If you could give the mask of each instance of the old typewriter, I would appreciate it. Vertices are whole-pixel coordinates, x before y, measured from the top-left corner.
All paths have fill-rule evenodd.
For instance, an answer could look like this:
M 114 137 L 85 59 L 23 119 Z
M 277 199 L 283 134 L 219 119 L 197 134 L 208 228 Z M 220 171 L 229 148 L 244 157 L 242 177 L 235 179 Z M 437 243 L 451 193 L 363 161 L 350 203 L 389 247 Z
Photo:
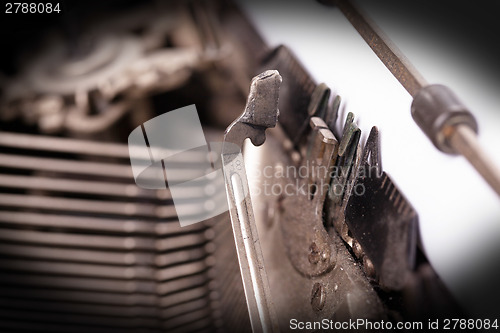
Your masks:
M 0 332 L 240 332 L 352 329 L 348 321 L 361 324 L 355 328 L 369 331 L 396 328 L 409 331 L 428 328 L 437 320 L 440 329 L 474 320 L 473 329 L 494 327 L 498 314 L 498 291 L 494 290 L 497 260 L 494 248 L 482 274 L 491 280 L 474 279 L 462 294 L 450 290 L 429 260 L 419 220 L 420 212 L 405 193 L 405 178 L 425 183 L 427 167 L 415 171 L 383 169 L 384 158 L 399 158 L 381 143 L 384 122 L 359 125 L 358 116 L 340 94 L 341 88 L 321 82 L 336 82 L 333 77 L 312 76 L 297 46 L 273 45 L 265 21 L 274 4 L 195 0 L 191 1 L 121 1 L 61 2 L 61 15 L 21 19 L 35 23 L 20 25 L 16 16 L 3 16 L 4 41 L 0 87 Z M 228 200 L 230 211 L 181 227 L 175 195 L 167 188 L 147 189 L 136 184 L 128 143 L 130 133 L 157 116 L 195 104 L 207 142 L 222 142 L 237 138 L 242 150 L 231 162 L 244 164 L 243 171 L 235 169 L 245 190 L 241 199 L 231 178 L 207 195 Z M 348 1 L 318 3 L 313 1 L 302 5 L 339 18 L 342 11 L 383 61 L 404 60 L 391 69 L 402 83 L 414 98 L 415 119 L 432 141 L 422 135 L 418 139 L 445 151 L 460 149 L 475 135 L 477 122 L 445 88 L 433 86 L 424 94 L 418 92 L 423 86 L 399 51 Z M 472 195 L 455 188 L 426 184 L 429 200 L 435 200 L 437 211 L 444 191 L 463 197 Z M 498 191 L 498 175 L 493 167 L 475 155 L 470 158 Z M 443 94 L 455 104 L 445 111 L 461 117 L 451 120 L 434 112 Z M 486 219 L 498 221 L 498 199 L 492 191 L 483 195 L 490 204 Z M 467 126 L 465 139 L 459 135 L 444 138 L 442 123 Z M 198 188 L 183 195 L 189 211 L 199 209 Z M 291 4 L 280 4 L 283 14 L 306 15 Z M 491 312 L 483 319 L 469 309 L 479 303 Z M 310 36 L 299 43 L 315 42 L 322 57 L 321 45 L 330 41 Z M 196 169 L 198 161 L 184 161 L 183 169 Z M 478 153 L 468 149 L 458 151 L 464 155 Z M 411 121 L 409 108 L 400 112 Z M 483 181 L 478 175 L 470 183 Z

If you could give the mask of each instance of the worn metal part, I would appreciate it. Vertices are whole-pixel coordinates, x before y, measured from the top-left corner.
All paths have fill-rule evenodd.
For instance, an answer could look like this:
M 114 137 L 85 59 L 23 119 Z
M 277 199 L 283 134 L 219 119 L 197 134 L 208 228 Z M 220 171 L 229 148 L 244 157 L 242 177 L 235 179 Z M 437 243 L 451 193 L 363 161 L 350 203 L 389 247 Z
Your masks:
M 235 120 L 226 130 L 224 137 L 224 142 L 231 143 L 223 146 L 223 154 L 238 153 L 232 149 L 241 149 L 245 140 L 249 138 L 255 146 L 259 146 L 263 144 L 265 140 L 265 129 L 275 126 L 279 115 L 278 105 L 279 97 L 279 89 L 281 82 L 281 77 L 278 71 L 274 70 L 268 70 L 253 78 L 245 110 L 238 119 Z
M 482 148 L 477 138 L 478 129 L 478 125 L 474 117 L 468 109 L 448 87 L 441 85 L 430 85 L 420 90 L 415 96 L 411 107 L 412 115 L 415 121 L 438 149 L 449 154 L 460 154 L 467 158 L 469 161 L 497 193 L 500 197 L 500 171 Z
M 348 199 L 355 188 L 354 183 L 356 171 L 356 166 L 359 162 L 360 156 L 359 139 L 360 141 L 361 132 L 354 121 L 354 113 L 349 113 L 346 118 L 342 136 L 340 142 L 335 165 L 328 195 L 328 199 L 325 204 L 327 225 L 333 225 L 344 241 L 352 247 L 353 245 L 353 239 L 349 232 L 348 227 L 345 222 L 345 211 Z
M 253 198 L 256 222 L 260 232 L 260 238 L 272 295 L 281 330 L 290 332 L 290 317 L 299 321 L 344 320 L 351 318 L 368 318 L 374 320 L 386 319 L 381 301 L 366 277 L 362 267 L 350 253 L 342 240 L 333 228 L 327 228 L 323 225 L 322 214 L 316 215 L 315 195 L 312 200 L 307 190 L 300 191 L 300 183 L 308 184 L 309 176 L 304 173 L 302 178 L 294 173 L 303 163 L 296 164 L 291 154 L 282 147 L 283 143 L 282 132 L 279 128 L 271 129 L 263 148 L 246 150 L 248 161 L 246 165 L 249 175 L 255 174 L 255 167 L 266 170 L 273 169 L 273 176 L 261 172 L 254 185 L 260 188 L 261 194 Z M 282 193 L 268 193 L 264 190 L 271 187 L 284 189 Z M 268 224 L 269 207 L 273 207 L 273 224 Z M 322 293 L 313 294 L 316 282 L 322 286 Z M 317 267 L 329 267 L 321 273 L 312 277 L 310 272 L 319 272 Z M 319 233 L 327 235 L 317 243 L 314 237 Z M 295 256 L 290 256 L 288 248 L 294 245 Z M 303 267 L 298 269 L 297 260 L 302 260 Z
M 252 79 L 248 100 L 243 114 L 230 125 L 225 133 L 222 151 L 222 161 L 231 219 L 240 268 L 253 332 L 278 332 L 279 328 L 273 306 L 260 244 L 254 218 L 245 167 L 241 151 L 245 139 L 249 138 L 255 146 L 263 145 L 265 138 L 265 130 L 276 125 L 277 119 L 279 114 L 278 107 L 279 87 L 281 82 L 281 77 L 277 71 L 266 71 Z
M 375 177 L 380 177 L 383 169 L 382 164 L 380 142 L 379 131 L 377 127 L 373 126 L 367 139 L 365 145 L 361 159 L 360 164 L 358 171 L 358 177 L 360 176 L 360 172 L 365 172 L 361 175 L 365 177 L 368 170 L 368 176 L 371 176 L 373 171 Z
M 336 259 L 336 251 L 334 243 L 325 229 L 323 224 L 323 205 L 329 189 L 331 171 L 334 164 L 338 145 L 337 141 L 323 120 L 317 117 L 312 117 L 310 121 L 311 132 L 309 138 L 307 152 L 300 167 L 306 171 L 306 175 L 299 175 L 305 178 L 296 178 L 294 186 L 282 187 L 295 189 L 283 199 L 282 204 L 287 208 L 282 215 L 281 229 L 286 250 L 289 260 L 299 273 L 308 277 L 319 276 L 329 271 L 334 267 Z
M 300 129 L 298 134 L 295 138 L 294 146 L 298 146 L 300 140 L 304 140 L 306 136 L 307 130 L 309 127 L 309 121 L 313 116 L 325 119 L 325 114 L 327 110 L 331 92 L 330 88 L 324 83 L 319 83 L 321 84 L 317 85 L 312 94 L 310 103 L 308 109 L 308 116 L 306 120 Z
M 120 331 L 173 329 L 190 330 L 196 327 L 213 327 L 213 321 L 206 322 L 213 314 L 208 302 L 211 289 L 208 285 L 212 279 L 208 274 L 214 262 L 209 259 L 213 250 L 210 245 L 213 236 L 205 222 L 181 229 L 167 191 L 147 191 L 136 188 L 125 155 L 118 157 L 128 149 L 126 145 L 112 144 L 102 146 L 104 150 L 94 149 L 100 146 L 87 141 L 3 133 L 0 142 L 1 149 L 10 153 L 3 156 L 0 168 L 0 187 L 3 193 L 0 199 L 0 251 L 3 269 L 0 273 L 0 307 L 4 315 L 0 325 L 6 331 L 10 321 L 15 329 L 20 329 L 27 318 L 45 330 L 72 331 L 71 327 L 92 326 L 97 331 Z M 107 147 L 116 154 L 106 164 L 110 170 L 123 170 L 111 178 L 111 174 L 86 172 L 86 160 L 105 155 Z M 69 169 L 44 166 L 45 159 L 38 156 L 53 156 L 49 159 L 55 163 L 73 162 Z M 83 161 L 68 161 L 72 156 L 77 156 Z
M 273 87 L 278 84 L 277 76 L 271 75 L 268 88 L 260 79 L 253 88 L 251 96 L 277 101 L 282 112 L 283 128 L 274 128 L 258 152 L 277 170 L 309 163 L 310 167 L 335 166 L 338 142 L 332 135 L 340 103 L 338 96 L 327 106 L 330 95 L 328 87 L 316 84 L 286 47 L 280 47 L 266 56 L 267 47 L 241 13 L 226 10 L 235 6 L 231 2 L 201 3 L 194 14 L 187 12 L 185 2 L 179 1 L 176 8 L 157 2 L 154 8 L 171 8 L 175 21 L 161 20 L 143 26 L 140 22 L 126 30 L 143 43 L 144 61 L 130 62 L 127 72 L 97 86 L 97 92 L 72 93 L 68 96 L 45 95 L 7 105 L 17 116 L 22 109 L 26 123 L 12 128 L 25 133 L 36 131 L 37 115 L 40 133 L 70 125 L 70 132 L 61 136 L 84 136 L 87 140 L 6 133 L 0 134 L 0 189 L 0 260 L 3 268 L 0 272 L 0 329 L 61 332 L 91 330 L 96 332 L 165 331 L 245 332 L 252 329 L 239 267 L 235 239 L 251 250 L 253 242 L 233 235 L 228 214 L 222 214 L 219 221 L 209 221 L 182 228 L 178 225 L 169 190 L 143 190 L 136 187 L 128 164 L 129 152 L 127 145 L 103 142 L 121 140 L 126 131 L 156 114 L 178 107 L 175 103 L 198 104 L 203 125 L 226 126 L 243 106 L 250 78 L 259 66 L 279 69 L 284 80 L 279 101 Z M 239 175 L 252 167 L 254 156 L 245 151 L 245 164 L 239 156 L 225 156 L 236 170 L 229 184 L 234 191 L 235 211 L 249 227 L 240 230 L 256 239 L 257 231 L 251 222 L 253 207 L 265 264 L 257 255 L 257 273 L 265 266 L 280 329 L 290 330 L 290 318 L 306 321 L 336 320 L 343 321 L 351 318 L 386 319 L 387 305 L 375 280 L 376 269 L 355 238 L 351 249 L 328 222 L 323 225 L 325 195 L 320 184 L 329 184 L 329 175 L 315 173 L 273 181 L 294 190 L 301 189 L 296 180 L 311 187 L 312 191 L 296 192 L 300 199 L 284 195 L 258 195 L 249 200 L 247 183 Z M 239 119 L 227 134 L 226 152 L 238 152 L 246 134 L 258 145 L 265 140 L 264 129 L 275 122 L 275 117 L 263 117 L 277 105 L 250 98 L 247 105 L 256 107 Z M 200 207 L 195 201 L 201 195 L 188 188 L 181 198 L 189 200 L 193 213 Z M 123 113 L 115 102 L 123 102 L 134 109 L 123 118 L 114 117 Z M 351 139 L 344 139 L 344 157 L 350 160 Z M 191 169 L 193 160 L 187 154 L 179 168 Z M 149 91 L 164 94 L 158 101 L 145 93 Z M 347 193 L 339 208 L 342 215 L 347 201 Z M 358 148 L 352 162 L 359 161 L 361 152 Z M 226 191 L 215 189 L 217 195 L 226 196 Z M 156 52 L 162 46 L 173 52 Z M 74 119 L 67 121 L 60 116 L 65 114 Z M 91 106 L 95 111 L 79 113 Z M 74 103 L 79 110 L 66 108 Z M 213 61 L 219 56 L 224 56 L 224 61 Z M 101 141 L 101 134 L 112 136 Z M 85 71 L 74 67 L 70 71 Z
M 266 46 L 242 12 L 230 1 L 202 1 L 200 10 L 210 22 L 206 24 L 188 14 L 186 1 L 169 1 L 165 3 L 146 1 L 108 9 L 84 24 L 69 22 L 93 30 L 101 19 L 103 29 L 94 35 L 99 39 L 104 31 L 110 38 L 96 41 L 96 47 L 70 60 L 62 52 L 50 62 L 43 50 L 32 52 L 33 60 L 25 63 L 20 56 L 20 71 L 11 76 L 1 90 L 0 187 L 0 256 L 4 268 L 0 272 L 0 331 L 101 332 L 248 332 L 251 328 L 228 214 L 185 228 L 179 227 L 169 190 L 144 190 L 135 185 L 129 165 L 129 149 L 123 139 L 130 129 L 157 115 L 184 104 L 198 104 L 206 138 L 209 127 L 225 128 L 244 105 L 250 79 L 256 70 Z M 187 188 L 181 198 L 195 213 L 197 198 L 207 194 Z M 206 32 L 208 28 L 217 28 L 215 49 L 198 32 Z M 39 79 L 25 82 L 28 73 L 36 74 L 29 64 L 37 67 Z M 178 168 L 192 169 L 194 162 L 189 159 Z M 213 190 L 225 200 L 226 193 L 223 187 Z M 215 130 L 216 141 L 220 142 L 224 131 Z M 36 45 L 50 47 L 48 43 L 33 41 Z M 67 44 L 79 43 L 77 36 Z M 145 6 L 150 12 L 143 15 L 142 10 Z M 243 95 L 240 86 L 246 87 Z
M 451 133 L 456 126 L 463 126 L 468 127 L 477 134 L 478 132 L 478 125 L 474 117 L 468 109 L 450 89 L 443 85 L 429 85 L 419 90 L 414 97 L 411 107 L 412 117 L 421 129 L 431 140 L 436 147 L 441 151 L 450 154 L 458 154 L 459 152 L 455 150 L 450 141 Z
M 415 264 L 417 241 L 417 214 L 411 205 L 391 179 L 381 168 L 377 128 L 373 127 L 363 153 L 363 158 L 358 168 L 355 186 L 364 188 L 362 194 L 352 194 L 349 198 L 345 213 L 345 220 L 351 234 L 363 251 L 360 259 L 366 256 L 372 264 L 381 286 L 393 290 L 400 290 L 404 287 L 407 277 L 414 268 Z
M 301 129 L 308 126 L 309 115 L 308 112 L 313 92 L 317 85 L 290 49 L 285 46 L 281 45 L 270 52 L 264 60 L 262 67 L 263 70 L 270 69 L 274 69 L 278 70 L 283 78 L 283 81 L 280 92 L 279 109 L 282 114 L 280 120 L 280 126 L 291 140 L 294 140 L 301 135 Z
M 337 121 L 339 115 L 338 115 L 341 103 L 341 99 L 342 100 L 340 95 L 336 95 L 331 104 L 327 110 L 325 118 L 325 121 L 334 134 L 340 136 L 335 130 L 335 125 Z

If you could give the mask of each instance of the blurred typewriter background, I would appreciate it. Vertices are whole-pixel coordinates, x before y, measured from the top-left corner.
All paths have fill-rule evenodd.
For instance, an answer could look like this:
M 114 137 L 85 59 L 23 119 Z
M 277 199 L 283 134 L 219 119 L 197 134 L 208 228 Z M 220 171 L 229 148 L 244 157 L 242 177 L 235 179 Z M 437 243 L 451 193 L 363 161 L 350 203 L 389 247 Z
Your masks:
M 338 11 L 311 1 L 281 3 L 216 1 L 61 1 L 61 14 L 1 15 L 0 132 L 0 327 L 1 331 L 101 332 L 250 331 L 250 326 L 228 214 L 181 229 L 168 190 L 144 190 L 134 184 L 126 142 L 129 132 L 146 121 L 165 112 L 195 103 L 208 141 L 221 141 L 225 128 L 243 111 L 251 78 L 271 65 L 279 67 L 286 96 L 279 102 L 283 118 L 306 110 L 316 83 L 327 82 L 334 96 L 343 95 L 336 128 L 340 133 L 348 111 L 356 113 L 364 142 L 372 125 L 378 126 L 382 135 L 381 149 L 383 165 L 420 217 L 420 245 L 435 270 L 471 318 L 493 318 L 498 315 L 498 241 L 500 234 L 500 207 L 496 196 L 464 160 L 440 155 L 410 119 L 410 97 L 391 76 Z M 479 121 L 481 140 L 500 166 L 499 70 L 497 60 L 498 21 L 486 2 L 466 5 L 448 1 L 435 4 L 429 1 L 400 4 L 362 2 L 364 7 L 431 82 L 448 84 L 474 112 Z M 368 311 L 350 298 L 358 286 L 363 297 L 376 299 L 376 318 L 404 319 L 419 318 L 421 310 L 406 307 L 429 305 L 419 298 L 420 279 L 406 292 L 378 289 L 377 281 L 360 269 L 351 282 L 340 286 L 338 306 L 311 309 L 310 291 L 289 303 L 307 318 L 355 317 Z M 429 309 L 440 309 L 439 298 L 446 288 L 432 285 L 422 295 L 436 294 Z M 283 269 L 275 259 L 267 267 L 272 289 Z M 266 261 L 273 238 L 261 237 Z M 277 305 L 289 302 L 288 295 L 272 294 Z M 335 296 L 333 284 L 326 289 L 327 302 Z M 259 221 L 259 232 L 267 232 L 265 221 Z

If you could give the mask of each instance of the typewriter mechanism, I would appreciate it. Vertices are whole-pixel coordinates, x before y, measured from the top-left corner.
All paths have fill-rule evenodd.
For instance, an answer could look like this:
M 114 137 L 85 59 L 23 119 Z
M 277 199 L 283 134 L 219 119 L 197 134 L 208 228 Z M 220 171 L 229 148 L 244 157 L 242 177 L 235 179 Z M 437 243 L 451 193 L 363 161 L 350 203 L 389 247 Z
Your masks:
M 101 15 L 90 14 L 76 4 L 68 13 L 68 19 L 40 36 L 39 51 L 19 54 L 21 61 L 0 80 L 0 331 L 39 332 L 197 332 L 290 331 L 292 318 L 297 322 L 345 321 L 362 319 L 393 323 L 467 317 L 429 263 L 419 240 L 419 214 L 383 165 L 384 153 L 376 123 L 363 137 L 356 118 L 333 88 L 314 80 L 292 51 L 284 45 L 267 45 L 243 11 L 230 0 L 207 1 L 129 2 L 118 8 L 111 3 L 94 4 Z M 251 198 L 249 226 L 256 257 L 249 255 L 244 231 L 239 243 L 234 218 L 242 218 L 241 212 L 231 211 L 189 226 L 180 226 L 170 189 L 144 189 L 135 184 L 126 140 L 133 129 L 162 113 L 195 104 L 208 142 L 223 142 L 231 133 L 245 139 L 242 128 L 259 132 L 260 148 L 247 139 L 241 149 Z M 274 115 L 279 109 L 277 123 L 261 125 Z M 225 131 L 236 118 L 241 126 Z M 272 97 L 258 95 L 273 90 Z M 305 331 L 319 331 L 323 329 L 305 327 Z M 244 117 L 252 108 L 251 121 Z

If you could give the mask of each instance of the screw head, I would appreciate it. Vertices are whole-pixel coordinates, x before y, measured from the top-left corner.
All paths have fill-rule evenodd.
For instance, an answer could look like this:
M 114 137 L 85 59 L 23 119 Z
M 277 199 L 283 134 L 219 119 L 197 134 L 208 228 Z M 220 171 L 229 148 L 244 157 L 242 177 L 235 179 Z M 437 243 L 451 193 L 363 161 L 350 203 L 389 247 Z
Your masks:
M 326 294 L 324 289 L 321 283 L 315 283 L 312 289 L 311 296 L 311 303 L 313 310 L 317 312 L 323 309 L 326 299 Z

